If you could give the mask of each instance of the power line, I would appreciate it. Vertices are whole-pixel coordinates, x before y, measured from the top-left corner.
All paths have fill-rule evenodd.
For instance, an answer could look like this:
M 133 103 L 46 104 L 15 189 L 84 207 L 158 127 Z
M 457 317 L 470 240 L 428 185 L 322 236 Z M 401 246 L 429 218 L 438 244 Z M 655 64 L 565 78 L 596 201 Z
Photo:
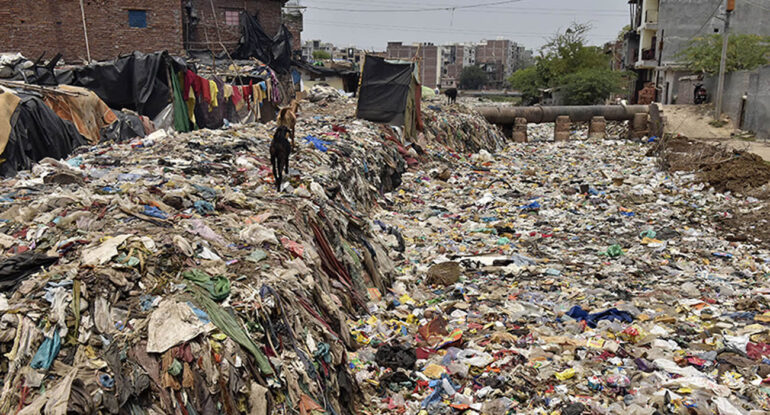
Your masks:
M 492 2 L 482 3 L 467 5 L 450 6 L 427 8 L 403 9 L 359 9 L 337 8 L 329 8 L 313 6 L 306 7 L 311 10 L 320 10 L 346 12 L 381 13 L 391 13 L 414 12 L 446 11 L 450 11 L 462 9 L 466 9 L 514 3 L 519 2 L 524 0 L 504 0 Z
M 750 1 L 746 0 L 744 0 L 745 2 L 746 3 L 751 5 L 762 10 L 769 11 L 770 11 L 770 8 L 767 8 L 758 4 L 756 4 Z
M 359 28 L 376 30 L 403 31 L 412 31 L 430 33 L 446 33 L 455 34 L 459 32 L 463 33 L 493 36 L 501 36 L 540 37 L 553 35 L 553 33 L 547 33 L 517 32 L 472 30 L 460 28 L 451 28 L 404 26 L 390 25 L 365 24 L 324 20 L 305 19 L 305 22 L 323 24 L 334 24 L 338 26 L 349 28 Z M 606 37 L 603 35 L 595 35 L 598 37 Z
M 717 6 L 710 15 L 704 22 L 701 26 L 689 39 L 686 43 L 688 43 L 698 36 L 703 29 L 712 19 L 716 14 L 716 13 L 720 8 L 722 4 L 723 0 L 719 0 L 721 1 L 717 4 Z
M 576 9 L 572 8 L 568 9 L 562 8 L 555 10 L 551 8 L 529 8 L 519 7 L 515 8 L 493 7 L 486 7 L 481 10 L 467 8 L 462 10 L 463 12 L 478 13 L 493 13 L 498 14 L 502 13 L 519 14 L 565 15 L 588 14 L 594 16 L 626 16 L 626 11 L 615 11 L 595 8 L 591 9 Z M 341 5 L 354 4 L 359 5 L 362 3 L 357 0 L 324 0 L 324 4 L 332 3 Z M 413 4 L 413 2 L 406 3 L 389 1 L 384 3 L 376 2 L 368 5 L 381 6 L 389 6 L 395 4 Z M 305 6 L 311 10 L 325 10 L 323 7 Z M 441 11 L 446 11 L 444 6 L 435 6 Z M 402 11 L 389 9 L 393 11 Z

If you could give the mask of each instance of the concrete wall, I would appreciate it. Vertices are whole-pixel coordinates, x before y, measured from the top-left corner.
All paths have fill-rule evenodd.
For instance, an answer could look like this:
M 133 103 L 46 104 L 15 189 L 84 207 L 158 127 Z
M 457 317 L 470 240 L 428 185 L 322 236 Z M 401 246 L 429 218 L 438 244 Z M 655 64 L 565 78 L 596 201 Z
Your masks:
M 662 60 L 663 65 L 676 63 L 675 54 L 686 47 L 690 39 L 696 36 L 705 36 L 716 33 L 721 33 L 724 25 L 720 17 L 724 16 L 725 1 L 719 0 L 660 0 L 659 13 L 658 40 L 663 39 Z M 747 2 L 737 1 L 735 10 L 732 15 L 730 33 L 770 35 L 770 27 L 767 23 L 770 19 L 770 2 L 757 0 L 752 3 L 763 5 L 761 8 Z M 719 4 L 719 10 L 714 12 Z
M 741 129 L 753 131 L 759 138 L 766 139 L 770 138 L 770 65 L 752 71 L 738 71 L 726 74 L 723 101 L 723 112 L 731 118 L 735 126 L 739 127 L 743 94 L 747 96 Z M 705 78 L 704 84 L 713 103 L 717 88 L 717 76 Z

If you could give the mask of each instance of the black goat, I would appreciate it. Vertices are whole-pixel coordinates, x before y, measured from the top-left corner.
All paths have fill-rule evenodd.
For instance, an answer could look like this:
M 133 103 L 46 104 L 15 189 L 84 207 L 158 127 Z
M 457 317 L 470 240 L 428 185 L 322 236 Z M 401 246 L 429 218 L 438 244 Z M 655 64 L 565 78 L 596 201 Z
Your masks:
M 287 138 L 291 133 L 289 128 L 285 126 L 279 126 L 276 130 L 270 146 L 270 159 L 277 190 L 280 191 L 281 184 L 284 172 L 287 174 L 289 173 L 289 156 L 291 152 L 291 144 Z

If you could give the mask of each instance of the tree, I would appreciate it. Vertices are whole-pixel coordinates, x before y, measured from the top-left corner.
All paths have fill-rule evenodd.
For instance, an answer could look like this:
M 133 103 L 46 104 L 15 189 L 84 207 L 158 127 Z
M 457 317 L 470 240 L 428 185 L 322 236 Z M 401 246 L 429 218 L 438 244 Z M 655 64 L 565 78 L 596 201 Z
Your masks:
M 622 72 L 597 69 L 586 69 L 567 75 L 562 79 L 563 89 L 565 96 L 565 104 L 570 105 L 589 105 L 600 104 L 613 93 L 618 93 L 624 91 L 621 87 L 624 76 Z
M 770 63 L 770 38 L 751 34 L 730 34 L 728 40 L 726 71 L 751 70 L 763 65 Z M 708 36 L 696 38 L 691 41 L 688 46 L 677 54 L 677 58 L 681 59 L 691 71 L 709 74 L 718 74 L 723 40 L 721 33 Z
M 318 60 L 331 59 L 331 54 L 323 50 L 315 50 L 312 55 L 314 60 Z
M 487 75 L 481 67 L 477 66 L 468 66 L 463 69 L 460 76 L 459 87 L 465 89 L 478 89 L 482 87 L 488 80 Z
M 545 86 L 541 84 L 538 74 L 536 66 L 532 66 L 514 72 L 509 80 L 513 88 L 522 93 L 522 102 L 525 104 L 530 104 L 536 101 L 540 94 L 539 89 Z
M 611 71 L 609 59 L 598 46 L 586 46 L 586 36 L 591 27 L 587 24 L 574 23 L 563 32 L 553 35 L 541 49 L 534 67 L 515 72 L 509 79 L 513 88 L 521 91 L 525 102 L 533 102 L 539 95 L 539 89 L 561 87 L 567 94 L 566 100 L 571 104 L 594 104 L 609 97 L 611 93 L 621 91 L 625 74 Z

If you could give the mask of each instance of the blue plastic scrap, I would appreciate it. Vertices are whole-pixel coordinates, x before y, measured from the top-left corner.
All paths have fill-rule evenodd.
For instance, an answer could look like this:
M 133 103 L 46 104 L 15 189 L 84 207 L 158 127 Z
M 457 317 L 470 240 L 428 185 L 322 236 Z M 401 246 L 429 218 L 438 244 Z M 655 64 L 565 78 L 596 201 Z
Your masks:
M 525 210 L 536 210 L 541 208 L 541 206 L 538 201 L 534 201 L 530 203 L 525 205 L 520 206 L 520 209 Z
M 429 382 L 429 387 L 433 389 L 432 393 L 422 401 L 421 406 L 422 408 L 426 408 L 432 404 L 440 401 L 442 396 L 446 391 L 443 386 L 444 380 L 448 383 L 455 392 L 461 389 L 461 387 L 452 382 L 452 381 L 446 373 L 443 373 L 440 379 L 433 380 Z
M 114 387 L 115 383 L 114 379 L 109 375 L 107 374 L 101 374 L 99 377 L 99 381 L 102 386 L 103 387 L 107 389 L 111 389 Z
M 214 213 L 215 209 L 213 204 L 207 201 L 203 200 L 199 200 L 195 202 L 194 203 L 194 207 L 199 214 L 204 215 L 210 213 Z
M 304 137 L 304 140 L 313 144 L 317 150 L 324 152 L 328 151 L 328 146 L 334 143 L 323 140 L 311 135 L 307 135 L 309 136 Z
M 629 312 L 623 311 L 613 308 L 597 313 L 589 313 L 581 308 L 580 306 L 573 306 L 566 314 L 576 320 L 586 321 L 587 325 L 591 328 L 596 328 L 599 320 L 609 320 L 613 321 L 615 320 L 627 323 L 633 322 L 634 318 Z
M 148 216 L 161 219 L 165 219 L 164 220 L 168 218 L 167 214 L 157 207 L 153 206 L 145 205 L 142 214 Z
M 45 339 L 30 362 L 30 366 L 35 369 L 43 369 L 45 370 L 49 369 L 59 352 L 61 347 L 61 339 L 58 330 L 54 330 L 53 337 L 46 337 Z

